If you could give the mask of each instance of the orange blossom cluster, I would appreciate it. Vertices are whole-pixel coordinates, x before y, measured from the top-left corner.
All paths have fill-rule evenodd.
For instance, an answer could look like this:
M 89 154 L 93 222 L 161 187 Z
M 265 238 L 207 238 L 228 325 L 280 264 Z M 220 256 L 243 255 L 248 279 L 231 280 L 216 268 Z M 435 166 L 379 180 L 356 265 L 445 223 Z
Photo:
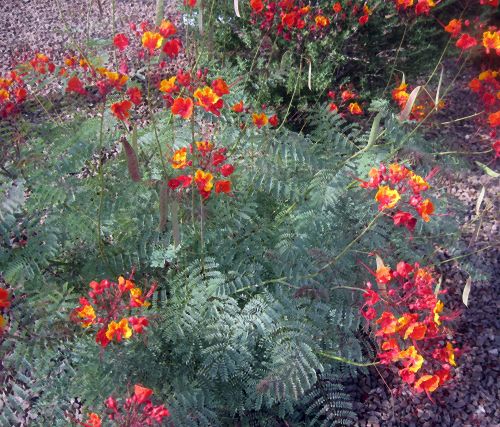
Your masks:
M 413 265 L 400 261 L 394 270 L 387 266 L 378 257 L 377 268 L 374 274 L 379 292 L 374 290 L 372 284 L 368 281 L 364 296 L 365 302 L 361 310 L 362 314 L 370 323 L 374 329 L 381 351 L 377 356 L 382 364 L 392 364 L 398 371 L 400 378 L 417 392 L 425 391 L 428 395 L 447 382 L 451 376 L 451 368 L 456 366 L 455 356 L 459 353 L 447 339 L 451 331 L 442 324 L 456 317 L 452 314 L 446 316 L 443 314 L 444 304 L 437 296 L 445 291 L 435 292 L 436 279 L 431 267 L 421 267 L 417 262 Z M 382 311 L 380 317 L 375 307 Z
M 150 389 L 137 384 L 134 387 L 134 393 L 131 397 L 117 400 L 111 396 L 106 399 L 105 404 L 107 417 L 113 426 L 128 426 L 132 427 L 155 426 L 162 425 L 163 419 L 170 416 L 168 409 L 163 405 L 153 405 L 150 398 L 154 392 Z M 102 427 L 102 417 L 95 413 L 90 413 L 86 422 L 78 423 L 84 427 Z
M 130 339 L 134 333 L 142 333 L 149 324 L 147 317 L 128 316 L 132 310 L 142 309 L 151 305 L 148 301 L 157 286 L 153 284 L 144 296 L 142 290 L 133 282 L 133 273 L 127 280 L 122 275 L 118 279 L 118 283 L 112 282 L 106 279 L 99 282 L 93 281 L 89 284 L 91 290 L 87 293 L 91 301 L 84 297 L 79 298 L 80 306 L 74 309 L 71 316 L 73 320 L 84 328 L 97 327 L 96 342 L 105 347 L 112 342 L 120 342 L 124 339 Z
M 430 217 L 434 212 L 434 206 L 429 198 L 424 198 L 422 194 L 431 187 L 426 180 L 430 178 L 435 172 L 434 171 L 425 179 L 415 173 L 403 165 L 397 163 L 393 163 L 387 168 L 382 164 L 378 168 L 372 168 L 369 173 L 370 181 L 365 181 L 358 179 L 361 183 L 361 187 L 368 189 L 378 189 L 374 199 L 378 202 L 378 207 L 379 211 L 397 209 L 392 216 L 395 226 L 404 226 L 412 233 L 418 220 L 409 212 L 401 209 L 404 205 L 408 209 L 413 209 L 426 222 L 430 221 Z

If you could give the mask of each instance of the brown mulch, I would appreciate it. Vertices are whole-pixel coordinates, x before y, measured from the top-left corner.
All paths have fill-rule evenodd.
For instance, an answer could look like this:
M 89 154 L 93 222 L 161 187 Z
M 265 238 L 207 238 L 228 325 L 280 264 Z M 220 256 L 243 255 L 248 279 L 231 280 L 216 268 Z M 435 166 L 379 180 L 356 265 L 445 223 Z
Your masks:
M 112 22 L 112 13 L 111 0 L 99 0 L 102 7 L 102 15 L 97 0 L 7 0 L 2 2 L 2 24 L 0 28 L 0 71 L 5 71 L 11 68 L 13 58 L 19 58 L 26 52 L 38 51 L 50 54 L 64 53 L 71 45 L 72 40 L 86 40 L 88 35 L 92 38 L 106 38 L 111 36 Z M 139 23 L 146 20 L 154 21 L 156 0 L 116 0 L 115 20 L 117 29 L 128 27 L 128 22 L 135 22 Z

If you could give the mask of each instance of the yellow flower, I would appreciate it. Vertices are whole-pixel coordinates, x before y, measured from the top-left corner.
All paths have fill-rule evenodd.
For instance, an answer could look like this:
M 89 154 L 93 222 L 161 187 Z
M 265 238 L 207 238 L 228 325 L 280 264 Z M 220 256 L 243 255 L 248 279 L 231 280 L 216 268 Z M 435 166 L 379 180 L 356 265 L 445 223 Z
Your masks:
M 195 181 L 200 189 L 201 190 L 208 192 L 213 188 L 213 176 L 210 172 L 206 172 L 202 170 L 198 169 L 195 174 Z
M 433 310 L 434 316 L 434 321 L 438 326 L 441 325 L 440 317 L 440 313 L 442 312 L 444 307 L 444 303 L 439 300 L 438 300 Z
M 152 53 L 154 49 L 157 49 L 161 47 L 163 41 L 163 37 L 159 33 L 155 33 L 151 32 L 148 31 L 143 34 L 142 39 L 142 43 L 144 47 L 148 49 Z
M 500 31 L 492 32 L 488 31 L 483 33 L 483 45 L 486 49 L 486 53 L 489 54 L 491 49 L 495 50 L 497 54 L 500 53 Z
M 162 92 L 168 93 L 172 92 L 175 89 L 176 85 L 175 87 L 176 76 L 174 76 L 169 79 L 165 79 L 160 82 L 159 90 Z
M 319 15 L 315 17 L 315 22 L 318 27 L 322 27 L 323 28 L 329 25 L 330 23 L 329 19 L 326 17 L 322 15 Z
M 138 307 L 146 307 L 150 306 L 151 302 L 145 301 L 142 297 L 142 290 L 139 288 L 133 288 L 130 290 L 130 294 L 131 302 L 132 302 L 131 306 Z
M 194 97 L 198 100 L 199 105 L 205 108 L 209 108 L 221 98 L 208 86 L 202 88 L 198 88 L 194 93 Z
M 431 186 L 420 176 L 411 171 L 409 171 L 410 184 L 414 190 L 418 192 L 428 190 Z
M 386 208 L 392 209 L 398 202 L 401 198 L 400 194 L 396 189 L 392 189 L 388 186 L 380 186 L 375 196 L 375 200 L 379 203 L 379 210 L 382 210 Z
M 188 148 L 184 147 L 180 149 L 175 151 L 171 161 L 171 164 L 174 169 L 184 169 L 187 165 L 188 167 L 187 156 L 187 149 Z
M 409 346 L 406 350 L 402 351 L 398 354 L 399 359 L 408 359 L 412 362 L 408 368 L 411 372 L 415 373 L 420 370 L 423 364 L 424 360 L 423 356 L 419 354 L 414 346 Z
M 0 102 L 2 102 L 10 99 L 10 95 L 8 91 L 4 89 L 0 89 Z
M 129 339 L 132 335 L 132 331 L 130 327 L 126 318 L 124 318 L 119 322 L 111 321 L 107 328 L 106 335 L 107 339 L 111 341 L 114 337 L 119 342 L 123 339 Z
M 78 317 L 79 317 L 86 320 L 85 322 L 82 322 L 82 326 L 87 329 L 93 322 L 96 317 L 95 311 L 92 305 L 88 304 L 81 307 L 78 311 Z
M 498 73 L 497 71 L 487 70 L 482 72 L 481 72 L 478 77 L 479 80 L 482 81 L 492 79 L 497 77 Z
M 446 348 L 448 355 L 448 360 L 451 365 L 455 367 L 456 365 L 454 348 L 450 342 L 447 342 Z

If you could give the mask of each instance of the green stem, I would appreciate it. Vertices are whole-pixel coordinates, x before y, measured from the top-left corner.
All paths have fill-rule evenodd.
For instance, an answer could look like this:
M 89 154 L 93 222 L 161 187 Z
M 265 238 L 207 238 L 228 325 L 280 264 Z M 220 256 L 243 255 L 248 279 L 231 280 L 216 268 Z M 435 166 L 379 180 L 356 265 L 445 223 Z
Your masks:
M 366 363 L 358 362 L 348 359 L 326 352 L 321 351 L 317 353 L 321 356 L 334 360 L 351 365 L 361 367 L 365 367 L 378 365 L 381 363 L 379 362 L 372 362 Z
M 326 269 L 337 263 L 342 256 L 357 242 L 372 228 L 375 223 L 383 214 L 383 212 L 379 212 L 362 231 L 359 235 L 354 238 L 349 244 L 345 246 L 343 250 L 331 261 L 327 263 L 316 272 L 306 276 L 305 276 L 300 279 L 309 279 L 315 277 L 320 274 Z
M 150 67 L 151 59 L 148 60 L 147 73 L 146 79 L 147 81 L 147 101 L 149 113 L 150 114 L 156 142 L 162 166 L 165 180 L 168 177 L 166 163 L 164 158 L 160 141 L 157 128 L 156 119 L 152 106 L 151 100 L 150 89 L 150 81 L 149 77 L 150 73 Z
M 394 74 L 395 69 L 399 55 L 400 51 L 401 51 L 402 45 L 405 39 L 408 27 L 407 23 L 405 26 L 403 35 L 397 50 L 396 53 L 388 80 L 383 92 L 382 93 L 382 97 L 386 92 L 387 90 L 390 85 L 390 83 Z
M 300 61 L 299 67 L 299 71 L 297 75 L 297 77 L 292 95 L 286 112 L 280 125 L 276 130 L 276 132 L 280 130 L 283 126 L 285 123 L 290 111 L 297 89 L 299 80 L 300 80 L 302 69 L 302 64 L 303 56 L 301 56 Z
M 100 254 L 105 259 L 104 247 L 103 242 L 101 237 L 102 219 L 102 213 L 104 198 L 104 184 L 103 163 L 102 158 L 103 152 L 104 138 L 104 134 L 103 130 L 104 126 L 104 117 L 106 102 L 105 98 L 102 105 L 101 114 L 100 126 L 99 137 L 99 165 L 98 172 L 100 188 L 99 199 L 99 203 L 97 221 L 97 232 L 98 246 Z

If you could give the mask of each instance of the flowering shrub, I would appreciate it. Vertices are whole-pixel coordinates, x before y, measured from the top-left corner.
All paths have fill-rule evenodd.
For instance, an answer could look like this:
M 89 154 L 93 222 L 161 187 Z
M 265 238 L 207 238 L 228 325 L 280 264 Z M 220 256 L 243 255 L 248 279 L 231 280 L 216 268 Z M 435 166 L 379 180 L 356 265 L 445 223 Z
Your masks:
M 139 310 L 150 305 L 148 300 L 153 294 L 156 288 L 154 283 L 144 296 L 142 289 L 135 286 L 132 275 L 127 279 L 120 275 L 117 284 L 106 279 L 99 282 L 93 281 L 89 284 L 91 290 L 87 293 L 92 302 L 84 297 L 80 297 L 80 306 L 73 310 L 72 318 L 84 328 L 94 327 L 98 329 L 94 340 L 104 348 L 112 342 L 120 342 L 131 338 L 133 333 L 141 334 L 149 324 L 148 318 L 143 316 L 126 316 L 129 310 Z
M 409 138 L 423 152 L 416 130 L 444 100 L 418 98 L 407 115 L 415 124 L 393 114 L 386 101 L 366 102 L 400 63 L 385 67 L 397 44 L 392 38 L 404 27 L 433 14 L 438 2 L 324 2 L 252 0 L 241 4 L 248 20 L 240 22 L 203 2 L 185 0 L 182 15 L 175 23 L 159 14 L 156 23 L 131 23 L 109 37 L 110 56 L 97 57 L 86 51 L 68 52 L 62 57 L 36 52 L 20 59 L 18 66 L 0 79 L 0 112 L 10 143 L 2 146 L 0 218 L 0 279 L 19 286 L 28 320 L 10 311 L 8 332 L 3 315 L 10 306 L 9 292 L 0 287 L 0 330 L 9 350 L 10 370 L 33 363 L 18 375 L 5 374 L 9 382 L 22 381 L 34 392 L 26 398 L 6 398 L 7 405 L 23 402 L 8 418 L 11 425 L 25 425 L 15 417 L 29 409 L 47 425 L 66 425 L 71 412 L 69 396 L 79 396 L 90 408 L 106 395 L 106 411 L 90 413 L 81 425 L 95 427 L 103 424 L 135 426 L 162 424 L 242 424 L 251 419 L 256 425 L 277 425 L 290 418 L 305 426 L 320 421 L 354 424 L 355 416 L 337 380 L 345 368 L 366 364 L 359 340 L 360 320 L 367 318 L 380 344 L 378 363 L 389 364 L 414 391 L 431 393 L 447 385 L 458 355 L 448 323 L 455 314 L 445 312 L 432 268 L 401 262 L 393 270 L 377 259 L 376 287 L 354 288 L 345 285 L 364 281 L 363 270 L 355 267 L 360 253 L 379 253 L 387 249 L 420 260 L 432 246 L 451 247 L 458 233 L 447 217 L 434 214 L 434 202 L 427 196 L 435 169 L 424 178 L 392 159 Z M 445 29 L 469 53 L 474 38 L 483 55 L 496 55 L 496 29 L 454 22 Z M 493 127 L 497 100 L 485 94 L 498 90 L 496 71 L 492 70 L 470 85 L 483 100 Z M 134 264 L 152 286 L 143 290 L 131 276 L 91 282 L 85 296 L 75 295 L 67 283 L 113 276 Z M 96 356 L 94 343 L 76 336 L 68 321 L 68 312 L 72 321 L 93 333 L 100 348 L 125 342 L 148 330 L 147 340 Z M 123 399 L 112 398 L 127 383 L 145 383 L 169 396 L 169 409 L 151 403 L 152 390 L 136 384 L 133 395 Z M 354 175 L 379 162 L 360 187 L 373 193 L 379 212 L 374 214 L 351 184 Z M 226 43 L 239 47 L 223 63 L 208 45 L 220 43 L 219 31 L 235 31 Z M 414 236 L 418 218 L 430 223 L 410 245 L 394 232 L 393 225 L 405 227 Z M 391 94 L 399 109 L 405 111 L 411 95 L 404 80 Z M 34 105 L 43 107 L 43 123 L 27 123 Z M 34 341 L 39 354 L 26 356 L 25 329 Z M 62 107 L 40 102 L 40 95 L 61 95 Z M 365 302 L 360 317 L 352 302 L 361 289 Z M 483 47 L 479 47 L 478 29 L 487 33 Z M 439 211 L 446 211 L 446 198 L 441 197 Z M 316 105 L 327 96 L 330 106 Z
M 446 292 L 441 290 L 435 291 L 437 284 L 434 272 L 431 267 L 423 267 L 416 263 L 412 265 L 400 260 L 394 270 L 384 264 L 381 259 L 377 257 L 377 269 L 374 273 L 378 289 L 378 293 L 369 281 L 364 292 L 365 303 L 362 309 L 362 314 L 370 323 L 374 329 L 381 351 L 378 356 L 381 363 L 393 366 L 397 371 L 403 382 L 409 384 L 417 392 L 425 391 L 428 395 L 446 383 L 451 377 L 452 367 L 456 367 L 455 356 L 459 353 L 448 340 L 452 330 L 445 326 L 446 322 L 453 319 L 453 314 L 443 315 L 444 304 L 437 296 Z M 378 315 L 376 308 L 383 312 Z
M 361 187 L 368 189 L 378 189 L 374 199 L 378 202 L 378 207 L 379 211 L 391 210 L 399 207 L 392 216 L 395 226 L 405 226 L 410 232 L 414 232 L 417 220 L 411 213 L 401 209 L 402 206 L 408 209 L 414 209 L 419 216 L 426 222 L 430 222 L 430 217 L 434 212 L 434 205 L 429 198 L 424 198 L 423 193 L 431 188 L 427 181 L 437 172 L 435 171 L 431 172 L 425 179 L 415 173 L 404 166 L 397 163 L 393 163 L 387 168 L 382 164 L 378 168 L 372 168 L 369 173 L 370 181 L 365 181 L 361 180 Z M 406 196 L 404 201 L 401 196 Z
M 418 16 L 419 15 L 428 15 L 430 12 L 436 5 L 438 3 L 433 0 L 416 0 L 418 1 L 410 0 L 394 0 L 395 5 L 397 9 L 401 12 L 409 13 L 413 13 Z
M 343 88 L 341 85 L 339 93 L 332 91 L 328 91 L 328 97 L 330 101 L 328 108 L 330 112 L 337 112 L 341 114 L 341 116 L 346 117 L 348 111 L 352 115 L 362 115 L 363 111 L 358 102 L 354 101 L 360 97 L 354 92 L 348 88 Z M 339 107 L 343 109 L 339 112 Z
M 168 186 L 173 190 L 182 189 L 186 189 L 194 182 L 199 193 L 204 199 L 208 199 L 214 186 L 214 174 L 218 174 L 223 178 L 230 176 L 234 171 L 234 166 L 230 164 L 226 163 L 226 148 L 215 149 L 212 143 L 205 141 L 200 141 L 195 143 L 195 150 L 191 145 L 189 149 L 189 153 L 193 158 L 196 164 L 193 164 L 193 160 L 188 160 L 188 151 L 186 147 L 180 149 L 175 152 L 171 160 L 171 166 L 175 169 L 182 170 L 191 167 L 195 172 L 193 181 L 193 175 L 181 175 L 168 181 Z M 223 179 L 215 181 L 215 193 L 231 193 L 231 181 Z
M 251 0 L 250 5 L 252 12 L 251 24 L 259 26 L 261 30 L 277 34 L 286 40 L 322 37 L 329 32 L 341 29 L 344 26 L 352 25 L 352 21 L 361 26 L 367 23 L 372 12 L 367 3 L 358 1 L 342 6 L 341 2 L 336 2 L 330 6 L 324 5 L 312 6 L 307 2 L 300 0 L 269 1 L 265 0 Z
M 163 419 L 169 417 L 169 410 L 163 405 L 154 405 L 150 398 L 154 394 L 152 390 L 137 384 L 134 387 L 134 394 L 130 397 L 118 400 L 111 396 L 108 397 L 105 402 L 107 417 L 109 420 L 109 424 L 102 422 L 102 417 L 95 413 L 90 413 L 86 422 L 78 423 L 85 427 L 101 427 L 105 425 L 123 426 L 136 427 L 162 425 Z
M 484 20 L 479 17 L 471 19 L 452 18 L 443 29 L 455 40 L 455 46 L 463 52 L 467 51 L 476 55 L 482 55 L 483 69 L 477 78 L 472 79 L 469 84 L 470 90 L 477 94 L 480 98 L 484 108 L 485 115 L 482 116 L 482 124 L 490 127 L 490 135 L 492 139 L 492 147 L 496 159 L 500 154 L 500 143 L 497 137 L 496 127 L 500 126 L 500 99 L 498 95 L 499 84 L 497 79 L 498 71 L 490 69 L 490 65 L 500 53 L 500 31 L 497 26 Z M 480 5 L 487 6 L 494 8 L 498 8 L 498 1 L 480 0 Z
M 221 78 L 216 79 L 212 81 L 211 86 L 207 86 L 206 79 L 208 71 L 203 72 L 199 71 L 194 78 L 187 72 L 180 70 L 176 76 L 163 80 L 159 84 L 159 90 L 165 94 L 163 97 L 168 105 L 171 109 L 172 114 L 177 115 L 186 120 L 192 117 L 194 110 L 194 106 L 200 107 L 204 110 L 218 117 L 224 105 L 223 96 L 230 93 L 228 84 Z M 179 97 L 180 92 L 190 94 L 188 96 Z M 177 94 L 176 98 L 172 97 Z M 178 82 L 179 86 L 175 83 Z

